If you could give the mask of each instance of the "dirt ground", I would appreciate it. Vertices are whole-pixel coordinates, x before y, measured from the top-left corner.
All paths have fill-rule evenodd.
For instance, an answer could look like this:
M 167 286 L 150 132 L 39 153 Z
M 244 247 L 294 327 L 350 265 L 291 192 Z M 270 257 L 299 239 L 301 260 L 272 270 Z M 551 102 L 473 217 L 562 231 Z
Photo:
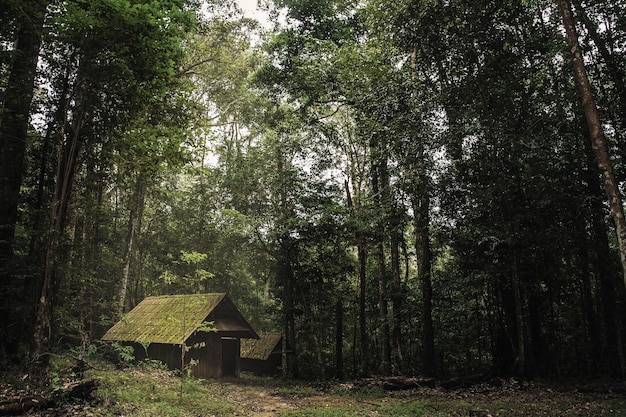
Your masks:
M 372 410 L 367 415 L 377 415 L 376 408 L 384 404 L 426 401 L 440 412 L 451 415 L 491 416 L 524 415 L 551 415 L 549 410 L 555 410 L 553 415 L 584 416 L 626 416 L 626 385 L 621 383 L 565 384 L 547 384 L 535 382 L 521 382 L 511 379 L 499 379 L 493 382 L 455 389 L 417 386 L 413 388 L 388 391 L 379 389 L 381 382 L 375 380 L 365 384 L 352 382 L 306 385 L 295 387 L 285 387 L 256 380 L 244 380 L 221 381 L 212 389 L 221 390 L 224 396 L 232 400 L 242 411 L 242 416 L 259 417 L 274 417 L 291 410 L 314 409 L 332 409 L 337 407 Z
M 490 381 L 452 389 L 433 384 L 421 384 L 421 381 L 408 378 L 391 381 L 387 379 L 373 379 L 345 382 L 311 383 L 252 378 L 214 380 L 201 382 L 207 389 L 206 395 L 232 404 L 235 411 L 219 416 L 274 417 L 287 415 L 294 416 L 334 416 L 349 415 L 382 416 L 397 415 L 389 411 L 389 407 L 426 406 L 432 413 L 421 412 L 417 415 L 493 417 L 568 416 L 596 417 L 601 416 L 626 417 L 626 382 L 602 381 L 563 384 L 551 382 L 521 381 L 513 379 L 495 379 Z M 84 409 L 77 403 L 47 410 L 32 410 L 22 415 L 33 416 L 84 416 Z M 25 395 L 31 393 L 16 391 L 0 381 L 0 397 Z M 149 374 L 155 379 L 171 385 L 178 379 L 166 374 Z M 95 401 L 92 406 L 97 409 L 103 405 Z M 414 415 L 404 411 L 400 416 Z M 127 378 L 133 378 L 133 373 L 127 373 Z M 105 415 L 94 412 L 88 415 Z

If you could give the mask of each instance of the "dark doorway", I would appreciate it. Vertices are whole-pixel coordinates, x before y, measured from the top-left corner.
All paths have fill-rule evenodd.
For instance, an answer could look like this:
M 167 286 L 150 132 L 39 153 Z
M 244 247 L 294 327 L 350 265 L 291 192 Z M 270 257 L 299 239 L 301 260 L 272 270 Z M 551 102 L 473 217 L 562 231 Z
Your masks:
M 223 376 L 232 376 L 239 377 L 240 371 L 240 340 L 237 338 L 222 338 L 222 368 Z

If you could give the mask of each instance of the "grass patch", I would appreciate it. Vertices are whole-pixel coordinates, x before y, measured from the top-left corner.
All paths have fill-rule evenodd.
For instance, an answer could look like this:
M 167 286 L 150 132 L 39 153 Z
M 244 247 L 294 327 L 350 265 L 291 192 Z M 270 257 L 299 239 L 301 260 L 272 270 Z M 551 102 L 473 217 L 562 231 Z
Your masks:
M 144 370 L 135 369 L 122 371 L 95 371 L 91 376 L 99 379 L 101 384 L 95 395 L 101 404 L 91 412 L 98 417 L 129 415 L 140 417 L 156 416 L 163 417 L 208 415 L 221 416 L 227 416 L 234 415 L 238 409 L 229 401 L 213 393 L 199 380 L 188 378 L 183 380 L 179 377 L 174 376 L 170 373 L 159 370 Z
M 305 398 L 315 396 L 321 394 L 320 390 L 311 385 L 301 384 L 289 384 L 282 386 L 278 387 L 273 390 L 276 394 L 286 397 L 293 398 Z
M 70 403 L 56 414 L 41 414 L 45 416 L 60 415 L 102 417 L 125 416 L 148 417 L 191 417 L 204 416 L 227 417 L 233 416 L 260 417 L 276 416 L 285 417 L 461 417 L 471 416 L 514 417 L 626 417 L 626 397 L 610 389 L 586 394 L 575 389 L 539 384 L 522 389 L 515 387 L 482 387 L 450 391 L 437 388 L 430 388 L 400 391 L 385 391 L 379 385 L 356 386 L 350 383 L 308 383 L 275 379 L 248 377 L 239 379 L 227 378 L 217 380 L 183 379 L 164 368 L 146 363 L 122 370 L 99 364 L 106 369 L 89 371 L 85 377 L 98 379 L 101 385 L 93 394 L 95 401 Z M 53 387 L 78 376 L 66 371 L 72 363 L 56 359 L 49 384 Z M 5 379 L 5 388 L 9 389 L 14 380 Z
M 281 417 L 360 417 L 370 415 L 372 415 L 365 409 L 354 410 L 356 408 L 334 404 L 323 408 L 318 406 L 314 407 L 307 407 L 297 410 L 291 410 L 280 413 Z
M 403 402 L 387 404 L 381 406 L 379 415 L 383 416 L 406 417 L 418 417 L 422 416 L 435 417 L 443 417 L 451 415 L 440 410 L 438 412 L 436 407 L 428 402 L 422 401 L 413 401 L 409 402 Z

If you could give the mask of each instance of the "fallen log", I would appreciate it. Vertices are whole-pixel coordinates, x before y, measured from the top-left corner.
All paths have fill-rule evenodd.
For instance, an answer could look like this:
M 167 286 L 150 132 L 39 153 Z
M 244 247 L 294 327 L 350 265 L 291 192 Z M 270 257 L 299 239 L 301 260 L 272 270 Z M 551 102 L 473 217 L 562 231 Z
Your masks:
M 477 375 L 473 375 L 461 377 L 442 382 L 441 387 L 447 390 L 461 389 L 465 389 L 482 383 L 486 383 L 493 380 L 492 376 L 481 374 Z
M 434 378 L 418 377 L 390 376 L 392 377 L 384 377 L 364 378 L 354 382 L 354 386 L 358 387 L 373 386 L 378 386 L 387 391 L 405 390 L 417 388 L 426 388 L 424 387 L 432 388 L 436 386 L 436 381 Z
M 52 401 L 56 401 L 64 399 L 79 399 L 86 400 L 90 398 L 92 393 L 98 388 L 99 381 L 95 379 L 85 379 L 83 380 L 70 382 L 59 388 L 53 390 L 50 396 Z
M 53 390 L 46 395 L 36 394 L 5 400 L 0 402 L 0 416 L 6 416 L 21 415 L 30 410 L 54 407 L 60 404 L 67 403 L 77 399 L 84 400 L 90 399 L 93 391 L 97 389 L 98 381 L 94 379 L 86 379 L 79 381 L 73 381 Z

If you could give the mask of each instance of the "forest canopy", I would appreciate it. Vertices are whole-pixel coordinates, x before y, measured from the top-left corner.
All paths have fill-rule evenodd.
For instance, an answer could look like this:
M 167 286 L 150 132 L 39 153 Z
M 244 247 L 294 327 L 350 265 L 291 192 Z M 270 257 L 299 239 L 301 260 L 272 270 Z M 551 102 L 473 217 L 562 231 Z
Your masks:
M 282 333 L 296 354 L 290 376 L 321 380 L 373 375 L 420 375 L 442 378 L 480 374 L 528 377 L 625 377 L 626 225 L 621 195 L 626 177 L 626 3 L 622 0 L 361 0 L 274 0 L 261 3 L 272 22 L 264 25 L 243 13 L 237 3 L 194 0 L 5 0 L 0 15 L 0 357 L 45 373 L 51 354 L 70 351 L 81 359 L 104 350 L 103 332 L 147 296 L 227 292 L 256 330 Z

